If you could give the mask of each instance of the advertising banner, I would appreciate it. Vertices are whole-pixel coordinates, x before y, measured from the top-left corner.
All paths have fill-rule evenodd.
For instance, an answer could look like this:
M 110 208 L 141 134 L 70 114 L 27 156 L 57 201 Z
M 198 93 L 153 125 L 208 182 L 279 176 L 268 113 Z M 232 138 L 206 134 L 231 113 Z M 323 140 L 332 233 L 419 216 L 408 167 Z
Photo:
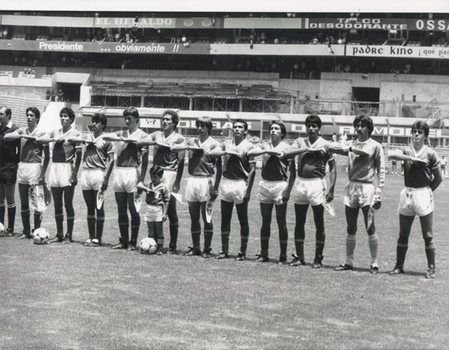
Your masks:
M 429 31 L 448 31 L 449 23 L 448 19 L 409 19 L 379 18 L 341 17 L 343 18 L 305 18 L 303 23 L 305 29 L 342 29 L 383 30 L 406 30 Z
M 208 44 L 191 44 L 187 46 L 182 44 L 166 43 L 130 43 L 108 42 L 85 42 L 63 41 L 26 40 L 0 40 L 0 50 L 34 51 L 55 52 L 111 53 L 126 54 L 209 54 L 210 49 Z
M 449 47 L 438 47 L 398 46 L 376 45 L 346 45 L 346 56 L 373 57 L 391 57 L 414 58 L 422 58 L 445 59 L 449 58 Z
M 141 17 L 137 16 L 132 18 L 120 17 L 101 17 L 95 18 L 95 27 L 106 28 L 162 28 L 160 29 L 169 28 L 192 28 L 196 29 L 207 28 L 219 28 L 223 27 L 223 19 L 207 18 L 198 17 L 194 18 L 171 18 Z

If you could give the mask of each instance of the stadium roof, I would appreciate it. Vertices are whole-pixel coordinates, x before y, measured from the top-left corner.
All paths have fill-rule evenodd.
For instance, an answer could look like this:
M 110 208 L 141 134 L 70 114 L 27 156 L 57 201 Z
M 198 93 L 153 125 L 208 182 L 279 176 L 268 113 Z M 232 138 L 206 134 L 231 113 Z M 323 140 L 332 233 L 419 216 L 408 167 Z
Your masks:
M 316 1 L 300 0 L 280 0 L 276 1 L 270 0 L 247 1 L 237 0 L 217 0 L 213 1 L 193 0 L 152 0 L 148 1 L 136 0 L 125 1 L 121 0 L 75 0 L 71 1 L 51 0 L 36 1 L 26 0 L 18 0 L 12 1 L 0 0 L 0 8 L 4 11 L 29 11 L 117 11 L 174 12 L 246 12 L 250 13 L 267 12 L 279 13 L 288 12 L 310 12 L 327 13 L 334 12 L 389 13 L 449 13 L 449 4 L 447 0 L 431 0 L 427 1 L 419 0 L 400 1 L 384 0 L 362 0 L 358 1 L 352 0 L 320 0 Z

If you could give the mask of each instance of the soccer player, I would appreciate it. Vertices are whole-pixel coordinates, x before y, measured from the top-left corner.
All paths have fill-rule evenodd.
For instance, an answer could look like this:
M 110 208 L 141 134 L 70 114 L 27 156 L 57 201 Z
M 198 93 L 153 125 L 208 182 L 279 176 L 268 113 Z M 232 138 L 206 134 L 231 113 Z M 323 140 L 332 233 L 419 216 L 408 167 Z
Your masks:
M 148 138 L 151 142 L 147 145 L 153 145 L 154 154 L 153 157 L 153 165 L 159 165 L 164 171 L 162 180 L 166 185 L 171 193 L 178 193 L 184 168 L 185 151 L 176 152 L 170 148 L 174 145 L 184 143 L 184 137 L 177 132 L 177 126 L 179 122 L 179 116 L 175 111 L 167 110 L 162 113 L 162 130 L 153 132 Z M 167 213 L 170 223 L 169 229 L 170 233 L 169 254 L 176 254 L 179 224 L 176 205 L 176 198 L 171 194 L 169 204 L 167 209 Z M 144 144 L 147 141 L 143 140 Z
M 18 166 L 17 179 L 21 204 L 21 214 L 23 226 L 23 233 L 19 238 L 31 238 L 30 210 L 29 201 L 29 192 L 30 186 L 45 182 L 45 175 L 49 162 L 49 152 L 48 145 L 36 141 L 40 138 L 46 136 L 45 132 L 38 129 L 38 125 L 40 118 L 40 111 L 35 107 L 29 107 L 26 109 L 27 127 L 23 127 L 5 135 L 4 140 L 7 141 L 20 140 L 20 162 Z M 34 211 L 34 230 L 40 227 L 43 212 Z
M 412 125 L 412 144 L 408 147 L 402 150 L 395 150 L 388 153 L 390 158 L 399 160 L 404 162 L 404 182 L 406 188 L 401 191 L 399 205 L 399 214 L 400 230 L 397 245 L 397 260 L 394 268 L 389 274 L 396 275 L 404 273 L 404 263 L 408 246 L 408 241 L 415 215 L 418 215 L 420 219 L 422 234 L 425 244 L 425 249 L 428 266 L 425 278 L 435 278 L 435 246 L 433 240 L 433 228 L 432 230 L 434 205 L 433 198 L 433 193 L 438 187 L 442 181 L 442 177 L 440 169 L 440 164 L 436 154 L 427 144 L 429 132 L 429 127 L 426 122 L 418 121 Z
M 210 136 L 212 129 L 212 123 L 210 117 L 201 117 L 196 120 L 196 126 L 199 136 L 193 140 L 186 140 L 184 144 L 174 146 L 172 150 L 189 150 L 189 156 L 188 171 L 190 175 L 187 181 L 185 197 L 188 202 L 191 221 L 191 233 L 193 244 L 184 254 L 188 256 L 202 256 L 206 258 L 212 257 L 211 250 L 211 245 L 213 234 L 213 223 L 208 221 L 206 217 L 207 202 L 216 200 L 222 172 L 222 166 L 221 159 L 210 155 L 210 152 L 220 145 L 218 142 Z M 200 215 L 202 215 L 204 226 L 204 248 L 202 253 L 200 247 L 200 236 L 201 232 Z M 215 180 L 212 178 L 215 172 Z
M 283 140 L 286 135 L 286 127 L 281 121 L 272 121 L 270 125 L 270 142 L 258 145 L 248 152 L 249 156 L 254 157 L 262 155 L 262 168 L 261 173 L 262 179 L 259 184 L 259 189 L 258 196 L 260 203 L 260 208 L 262 217 L 261 238 L 261 251 L 257 259 L 258 262 L 268 262 L 269 243 L 271 231 L 271 224 L 273 207 L 275 204 L 277 221 L 279 232 L 280 252 L 279 263 L 283 264 L 287 262 L 288 231 L 286 221 L 287 203 L 295 178 L 295 164 L 284 157 L 284 153 L 289 149 L 290 145 Z M 289 173 L 289 183 L 288 180 L 288 171 Z
M 80 140 L 86 144 L 82 165 L 83 168 L 80 179 L 80 184 L 87 207 L 87 219 L 89 239 L 85 241 L 85 245 L 90 246 L 101 246 L 103 229 L 105 217 L 104 206 L 97 208 L 97 195 L 99 191 L 106 191 L 113 166 L 114 158 L 112 141 L 106 141 L 104 131 L 107 125 L 107 117 L 102 113 L 95 113 L 92 118 L 92 138 Z
M 15 193 L 15 188 L 19 159 L 20 140 L 16 140 L 10 141 L 4 140 L 5 135 L 13 132 L 19 128 L 11 121 L 11 110 L 5 106 L 1 106 L 0 109 L 0 222 L 4 224 L 5 222 L 5 198 L 8 210 L 8 226 L 6 229 L 5 234 L 12 237 L 14 234 L 15 216 L 16 212 Z
M 138 145 L 137 141 L 144 139 L 149 135 L 138 127 L 139 119 L 139 113 L 137 109 L 133 107 L 129 107 L 124 110 L 123 114 L 127 130 L 117 132 L 103 137 L 107 141 L 116 141 L 116 159 L 113 174 L 113 188 L 118 208 L 118 220 L 121 237 L 119 243 L 111 247 L 114 249 L 124 249 L 135 250 L 137 242 L 140 224 L 140 217 L 135 205 L 135 193 L 137 190 L 137 184 L 143 182 L 147 170 L 148 162 L 148 146 Z M 129 242 L 129 220 L 127 212 L 128 208 L 131 215 L 131 238 Z M 141 164 L 141 171 L 138 170 Z
M 347 256 L 345 264 L 340 265 L 335 268 L 336 271 L 340 271 L 353 270 L 353 260 L 356 243 L 357 221 L 360 208 L 364 216 L 364 220 L 368 236 L 368 240 L 371 257 L 370 268 L 370 272 L 374 274 L 379 273 L 379 267 L 377 258 L 378 254 L 378 237 L 376 233 L 374 221 L 369 224 L 369 212 L 381 208 L 381 202 L 382 188 L 384 187 L 385 173 L 384 153 L 381 144 L 372 139 L 371 135 L 374 127 L 372 119 L 368 116 L 360 115 L 354 118 L 353 124 L 357 136 L 357 140 L 352 141 L 348 144 L 343 144 L 339 145 L 331 144 L 329 149 L 336 153 L 348 156 L 348 172 L 349 182 L 345 185 L 344 196 L 345 213 L 347 224 L 346 253 Z
M 255 162 L 250 159 L 248 152 L 253 148 L 253 144 L 246 139 L 248 131 L 248 125 L 246 121 L 242 119 L 236 119 L 233 123 L 233 131 L 234 139 L 226 141 L 214 151 L 210 154 L 214 156 L 221 156 L 223 163 L 223 169 L 219 192 L 219 196 L 221 200 L 221 218 L 222 216 L 221 226 L 222 250 L 216 258 L 219 259 L 224 259 L 229 257 L 229 244 L 230 226 L 233 208 L 233 204 L 236 204 L 236 209 L 241 228 L 241 241 L 240 250 L 236 258 L 237 262 L 245 260 L 249 236 L 248 208 L 248 204 L 255 176 Z
M 148 226 L 148 237 L 153 238 L 157 243 L 157 248 L 156 255 L 163 255 L 164 240 L 163 223 L 167 218 L 167 211 L 170 199 L 170 192 L 166 185 L 162 180 L 164 173 L 164 169 L 157 165 L 153 165 L 149 172 L 150 174 L 150 183 L 143 190 L 147 192 L 146 197 L 146 213 L 144 218 Z
M 312 267 L 317 268 L 322 268 L 323 253 L 325 242 L 324 209 L 325 203 L 331 202 L 334 198 L 334 191 L 336 180 L 336 170 L 335 159 L 328 149 L 329 143 L 319 135 L 322 123 L 320 117 L 316 115 L 310 115 L 306 118 L 305 123 L 308 135 L 306 138 L 300 138 L 295 141 L 292 149 L 285 152 L 285 157 L 290 157 L 298 155 L 298 166 L 297 173 L 298 177 L 294 184 L 293 197 L 295 205 L 295 215 L 296 219 L 295 232 L 295 246 L 296 252 L 290 265 L 295 266 L 305 265 L 304 250 L 305 228 L 306 217 L 309 205 L 312 207 L 316 231 L 316 248 L 314 261 Z M 325 176 L 327 163 L 330 170 L 330 188 L 327 193 Z
M 81 162 L 82 149 L 79 143 L 70 141 L 70 139 L 75 139 L 80 137 L 80 133 L 71 126 L 75 120 L 75 113 L 71 108 L 63 107 L 59 114 L 62 128 L 56 131 L 50 132 L 49 137 L 54 143 L 52 158 L 47 177 L 47 182 L 50 186 L 54 203 L 55 213 L 55 218 L 57 231 L 56 236 L 48 242 L 52 243 L 64 241 L 68 243 L 73 241 L 73 233 L 75 213 L 73 205 L 73 199 L 75 187 L 77 184 L 77 175 Z M 66 210 L 67 220 L 67 232 L 64 236 L 63 223 L 64 219 L 63 208 L 63 202 Z

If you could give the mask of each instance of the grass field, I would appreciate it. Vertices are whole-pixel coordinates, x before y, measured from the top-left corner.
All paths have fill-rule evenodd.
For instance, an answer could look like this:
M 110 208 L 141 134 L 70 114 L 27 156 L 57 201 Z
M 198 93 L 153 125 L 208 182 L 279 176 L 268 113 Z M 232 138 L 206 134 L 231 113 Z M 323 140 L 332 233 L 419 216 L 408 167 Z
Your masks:
M 105 247 L 87 248 L 80 243 L 87 239 L 86 212 L 80 189 L 75 193 L 76 208 L 75 243 L 34 246 L 32 242 L 9 238 L 0 238 L 1 273 L 0 308 L 0 349 L 295 349 L 447 349 L 449 324 L 449 265 L 448 178 L 435 193 L 434 231 L 437 250 L 437 275 L 435 280 L 426 280 L 424 276 L 427 266 L 418 218 L 414 224 L 405 266 L 406 274 L 394 278 L 387 273 L 394 265 L 398 230 L 397 203 L 403 179 L 395 175 L 387 178 L 383 204 L 377 215 L 376 224 L 380 239 L 379 254 L 381 273 L 373 276 L 368 272 L 369 254 L 367 236 L 363 229 L 358 230 L 355 260 L 356 272 L 335 272 L 332 267 L 344 261 L 346 229 L 342 196 L 346 175 L 339 172 L 335 203 L 336 217 L 326 216 L 327 238 L 323 270 L 314 270 L 310 267 L 314 252 L 314 229 L 311 212 L 307 222 L 306 255 L 309 266 L 293 267 L 275 264 L 279 253 L 277 229 L 273 223 L 270 253 L 274 261 L 266 264 L 256 263 L 253 258 L 259 251 L 260 214 L 255 187 L 250 207 L 251 231 L 247 261 L 206 259 L 179 255 L 148 256 L 133 252 L 111 250 L 110 245 L 118 241 L 117 213 L 113 193 L 108 193 L 106 204 Z M 186 206 L 179 206 L 180 226 L 179 249 L 185 249 L 190 243 L 188 211 Z M 230 242 L 231 253 L 236 254 L 239 246 L 238 222 L 235 212 Z M 289 253 L 294 253 L 293 232 L 295 222 L 292 203 L 288 212 Z M 213 241 L 214 254 L 220 251 L 220 215 L 218 210 L 214 213 L 215 233 Z M 45 214 L 43 225 L 54 233 L 53 206 Z M 21 232 L 20 213 L 18 209 L 16 230 Z M 146 227 L 142 224 L 139 238 L 146 236 Z

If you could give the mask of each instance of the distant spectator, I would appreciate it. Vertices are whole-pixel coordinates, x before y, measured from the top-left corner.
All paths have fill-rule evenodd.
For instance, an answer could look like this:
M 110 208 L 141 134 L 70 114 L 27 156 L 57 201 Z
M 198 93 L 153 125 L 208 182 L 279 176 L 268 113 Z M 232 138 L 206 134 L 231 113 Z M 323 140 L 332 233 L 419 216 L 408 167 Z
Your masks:
M 61 88 L 60 90 L 59 88 L 57 96 L 57 100 L 60 102 L 63 102 L 65 97 L 64 98 L 64 93 Z

